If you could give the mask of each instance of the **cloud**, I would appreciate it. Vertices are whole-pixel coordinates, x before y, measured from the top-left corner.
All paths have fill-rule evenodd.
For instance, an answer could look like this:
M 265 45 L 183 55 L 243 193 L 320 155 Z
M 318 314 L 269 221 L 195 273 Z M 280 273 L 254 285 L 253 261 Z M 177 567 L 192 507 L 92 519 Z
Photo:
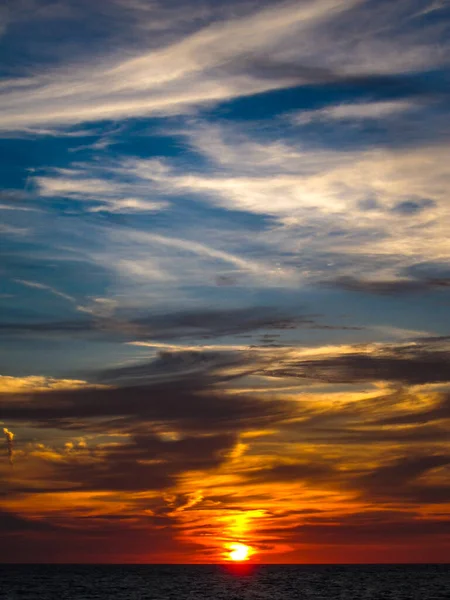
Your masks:
M 193 310 L 185 310 L 130 317 L 126 319 L 126 314 L 113 316 L 108 312 L 102 312 L 104 301 L 100 307 L 92 307 L 76 306 L 79 311 L 87 313 L 92 312 L 95 318 L 63 321 L 24 323 L 1 323 L 0 330 L 21 333 L 84 333 L 97 332 L 135 342 L 139 340 L 145 341 L 151 346 L 171 349 L 167 346 L 160 346 L 159 342 L 208 339 L 245 333 L 293 329 L 313 326 L 322 327 L 316 319 L 309 315 L 297 315 L 267 307 L 231 308 L 208 308 Z
M 173 238 L 166 236 L 150 233 L 137 231 L 129 234 L 130 239 L 138 243 L 148 243 L 181 250 L 189 254 L 192 254 L 230 264 L 242 270 L 258 275 L 267 277 L 272 275 L 270 267 L 266 264 L 240 257 L 224 251 L 215 249 L 197 241 Z M 284 274 L 273 269 L 278 276 L 282 278 Z
M 417 293 L 443 289 L 450 287 L 450 278 L 444 278 L 414 279 L 410 278 L 386 280 L 365 280 L 350 276 L 345 276 L 328 282 L 323 282 L 327 285 L 332 285 L 350 291 L 360 292 L 370 294 L 386 294 L 391 295 Z
M 372 293 L 426 292 L 445 288 L 447 277 L 414 275 L 411 270 L 420 263 L 441 264 L 447 262 L 450 253 L 446 232 L 450 215 L 445 194 L 449 181 L 446 144 L 442 141 L 401 148 L 327 148 L 307 145 L 255 131 L 250 127 L 207 123 L 194 119 L 179 129 L 169 128 L 167 133 L 186 144 L 188 164 L 176 157 L 161 159 L 118 156 L 114 161 L 101 159 L 90 165 L 75 165 L 62 171 L 44 173 L 33 179 L 38 193 L 44 198 L 61 195 L 76 203 L 82 226 L 86 228 L 86 214 L 92 219 L 101 213 L 142 212 L 153 209 L 164 212 L 170 205 L 171 230 L 157 226 L 144 229 L 135 221 L 122 223 L 96 221 L 89 225 L 96 246 L 85 253 L 79 244 L 74 250 L 80 258 L 103 269 L 115 279 L 113 291 L 118 296 L 154 295 L 158 297 L 169 288 L 179 293 L 194 286 L 233 282 L 239 287 L 300 287 L 328 283 L 349 291 L 366 291 Z M 260 226 L 235 230 L 232 219 L 235 210 L 250 219 L 262 219 Z M 186 195 L 196 200 L 195 217 L 186 212 L 182 200 Z M 220 223 L 211 216 L 210 209 L 222 211 Z M 198 161 L 198 153 L 207 164 Z
M 401 202 L 392 208 L 393 212 L 402 215 L 412 215 L 428 209 L 434 206 L 435 204 L 432 200 L 426 199 L 419 199 L 415 200 L 409 200 Z
M 410 456 L 395 460 L 393 463 L 377 467 L 374 471 L 363 477 L 362 481 L 364 485 L 373 490 L 383 490 L 388 493 L 393 488 L 403 487 L 404 484 L 417 480 L 420 476 L 434 468 L 444 466 L 450 464 L 450 455 L 437 454 L 437 455 Z
M 185 357 L 182 353 L 161 356 L 155 363 L 117 370 L 115 374 L 107 373 L 107 380 L 125 381 L 129 384 L 118 387 L 89 387 L 77 390 L 61 389 L 39 392 L 25 396 L 3 393 L 1 404 L 3 418 L 28 422 L 33 420 L 36 425 L 70 427 L 88 426 L 88 420 L 93 419 L 91 424 L 94 430 L 104 427 L 98 419 L 103 419 L 107 430 L 109 420 L 118 418 L 117 425 L 121 422 L 124 429 L 134 428 L 145 422 L 167 423 L 186 432 L 236 432 L 249 427 L 259 427 L 289 416 L 293 408 L 289 402 L 262 400 L 247 396 L 240 397 L 215 389 L 214 384 L 233 376 L 236 363 L 227 359 L 217 362 L 200 353 L 189 355 L 204 364 L 203 369 L 185 370 Z M 173 361 L 182 361 L 179 378 L 174 378 Z M 239 356 L 238 363 L 245 372 L 245 357 Z
M 443 159 L 447 147 L 428 145 L 415 148 L 350 150 L 318 148 L 308 149 L 282 141 L 246 135 L 244 128 L 225 127 L 194 123 L 190 128 L 185 128 L 181 133 L 191 149 L 201 153 L 210 163 L 208 170 L 181 170 L 176 160 L 168 160 L 163 163 L 142 159 L 126 159 L 121 166 L 138 181 L 145 181 L 160 195 L 176 199 L 180 194 L 191 193 L 207 205 L 244 213 L 263 216 L 271 219 L 261 233 L 252 233 L 253 244 L 261 247 L 261 252 L 276 257 L 279 269 L 265 268 L 275 279 L 296 281 L 298 285 L 317 283 L 332 271 L 343 283 L 361 279 L 360 273 L 370 271 L 375 281 L 386 281 L 385 288 L 402 287 L 405 272 L 419 262 L 444 263 L 449 255 L 445 224 L 449 218 L 444 190 L 448 184 L 449 174 L 447 163 Z M 430 287 L 440 287 L 440 281 L 428 281 Z M 416 286 L 414 281 L 407 284 L 413 290 Z
M 17 227 L 12 225 L 4 224 L 0 224 L 0 233 L 4 234 L 5 235 L 17 236 L 21 237 L 25 236 L 29 233 L 29 229 L 27 228 L 21 227 Z
M 350 513 L 367 533 L 368 546 L 383 543 L 380 531 L 394 524 L 384 538 L 400 545 L 409 539 L 439 540 L 437 517 L 412 514 L 407 507 L 445 503 L 449 497 L 444 470 L 450 461 L 446 451 L 445 394 L 420 388 L 352 390 L 335 386 L 275 390 L 264 396 L 256 390 L 239 391 L 246 378 L 233 387 L 236 367 L 253 373 L 261 360 L 241 352 L 173 352 L 161 355 L 152 363 L 115 369 L 104 378 L 116 383 L 107 388 L 58 389 L 22 394 L 3 394 L 0 407 L 2 416 L 21 428 L 33 426 L 33 439 L 69 428 L 90 442 L 78 450 L 67 452 L 67 434 L 59 444 L 43 449 L 21 443 L 16 462 L 17 477 L 7 483 L 11 498 L 29 498 L 34 506 L 46 506 L 49 495 L 58 494 L 63 528 L 81 527 L 84 537 L 116 525 L 128 533 L 139 527 L 167 527 L 175 530 L 183 543 L 195 538 L 211 544 L 200 532 L 208 530 L 213 539 L 230 535 L 223 525 L 252 510 L 260 515 L 250 527 L 248 542 L 262 548 L 268 535 L 275 549 L 284 544 L 340 544 L 340 531 L 346 545 L 359 544 L 362 538 Z M 312 355 L 319 361 L 339 347 L 267 350 L 271 363 L 301 354 L 310 363 Z M 73 493 L 75 506 L 89 506 L 89 518 L 80 522 L 81 514 L 63 506 Z M 414 351 L 413 344 L 383 348 L 384 353 L 400 354 Z M 291 504 L 294 492 L 301 490 L 302 506 L 298 510 Z M 362 502 L 366 507 L 379 506 L 379 511 L 369 510 L 366 516 L 359 514 Z M 341 347 L 341 356 L 354 356 L 355 347 Z M 402 505 L 401 515 L 387 510 L 393 503 Z M 102 510 L 92 508 L 92 495 L 101 503 Z M 403 423 L 401 417 L 415 414 L 417 419 Z M 435 348 L 438 342 L 424 341 L 422 346 Z M 380 352 L 380 345 L 370 345 L 365 350 Z M 147 525 L 142 516 L 143 506 L 150 516 Z M 166 380 L 154 380 L 154 374 L 167 375 Z M 320 501 L 323 512 L 311 511 Z M 76 494 L 90 494 L 82 503 Z M 422 519 L 430 523 L 429 532 L 422 523 Z M 32 509 L 35 520 L 42 514 Z
M 344 545 L 379 544 L 389 540 L 390 544 L 402 544 L 406 541 L 418 543 L 430 537 L 437 543 L 436 537 L 445 539 L 448 534 L 449 521 L 444 518 L 432 518 L 426 519 L 407 512 L 383 511 L 369 510 L 361 513 L 353 513 L 337 518 L 329 517 L 313 519 L 283 532 L 283 538 L 303 544 L 316 544 L 325 545 L 329 544 Z M 269 528 L 266 533 L 271 534 L 277 533 L 281 536 L 281 530 Z
M 13 463 L 13 447 L 14 433 L 7 429 L 8 428 L 3 428 L 3 432 L 6 440 L 7 449 L 9 461 L 12 466 Z
M 74 297 L 64 293 L 56 289 L 51 286 L 38 282 L 19 279 L 14 279 L 15 282 L 27 287 L 42 290 L 47 291 L 56 296 L 64 299 L 72 303 L 76 303 L 76 299 Z
M 128 442 L 122 443 L 106 444 L 90 454 L 89 459 L 75 458 L 69 455 L 65 462 L 59 461 L 51 465 L 54 479 L 61 482 L 61 490 L 116 491 L 162 490 L 174 486 L 179 475 L 189 471 L 206 471 L 217 467 L 226 460 L 227 454 L 236 443 L 236 435 L 225 433 L 198 436 L 186 435 L 178 440 L 162 439 L 156 435 L 138 434 L 132 436 Z
M 450 394 L 442 394 L 437 403 L 430 408 L 396 415 L 383 418 L 379 420 L 379 425 L 398 425 L 421 424 L 437 421 L 444 419 L 450 419 Z
M 293 408 L 288 402 L 265 400 L 250 396 L 231 395 L 215 386 L 223 379 L 228 380 L 227 369 L 234 370 L 235 364 L 223 360 L 219 362 L 208 360 L 201 370 L 191 373 L 183 367 L 178 377 L 166 377 L 174 371 L 171 362 L 184 359 L 181 352 L 178 356 L 161 357 L 155 365 L 141 366 L 140 370 L 127 368 L 118 371 L 115 378 L 121 387 L 95 387 L 76 389 L 59 388 L 23 393 L 3 393 L 0 401 L 3 419 L 9 418 L 24 427 L 47 429 L 72 429 L 92 437 L 99 436 L 99 441 L 85 444 L 75 452 L 67 451 L 67 441 L 59 448 L 40 449 L 20 448 L 20 470 L 32 465 L 38 481 L 42 472 L 50 474 L 51 485 L 20 477 L 9 484 L 10 493 L 50 493 L 74 491 L 105 491 L 160 490 L 173 488 L 182 474 L 216 469 L 226 462 L 238 444 L 240 432 L 279 422 L 289 418 Z M 193 506 L 192 497 L 188 496 L 182 507 Z M 152 375 L 152 366 L 154 372 L 167 376 L 158 378 Z
M 136 212 L 157 212 L 168 208 L 170 204 L 166 201 L 149 199 L 147 191 L 144 186 L 133 183 L 125 183 L 124 180 L 89 177 L 90 173 L 79 169 L 66 169 L 60 176 L 45 176 L 35 177 L 33 181 L 36 186 L 41 197 L 46 198 L 61 197 L 81 201 L 85 204 L 87 212 L 131 213 Z
M 400 100 L 395 101 L 377 101 L 368 103 L 340 104 L 323 109 L 301 112 L 293 116 L 293 122 L 302 125 L 317 120 L 348 120 L 381 119 L 385 119 L 389 117 L 394 117 L 399 113 L 403 113 L 414 108 L 416 106 L 410 102 Z
M 257 471 L 248 473 L 247 476 L 251 481 L 270 483 L 282 482 L 293 483 L 301 481 L 317 483 L 321 481 L 328 482 L 335 476 L 335 469 L 331 464 L 321 463 L 317 461 L 306 462 L 286 464 L 280 463 L 267 468 L 258 469 Z
M 52 531 L 54 528 L 51 522 L 41 520 L 25 518 L 19 515 L 6 511 L 1 510 L 0 513 L 0 531 L 5 535 L 12 533 L 16 534 L 24 532 L 27 533 L 37 531 Z
M 444 478 L 440 483 L 432 483 L 420 480 L 434 469 L 450 465 L 450 455 L 444 454 L 427 454 L 401 457 L 385 465 L 379 466 L 369 473 L 362 476 L 358 481 L 364 494 L 372 499 L 378 497 L 386 499 L 394 499 L 420 503 L 425 502 L 433 504 L 442 503 L 447 503 L 450 496 L 450 487 Z
M 125 59 L 116 57 L 100 60 L 95 67 L 73 66 L 69 69 L 55 70 L 52 76 L 29 78 L 27 85 L 16 92 L 12 81 L 12 91 L 4 94 L 0 102 L 9 117 L 9 125 L 4 121 L 2 125 L 10 129 L 19 129 L 24 126 L 72 123 L 109 118 L 127 118 L 131 116 L 184 112 L 196 104 L 226 99 L 238 95 L 246 95 L 275 87 L 251 78 L 227 76 L 220 78 L 208 75 L 208 71 L 243 54 L 272 46 L 284 37 L 320 20 L 328 13 L 347 8 L 346 4 L 337 0 L 322 0 L 301 5 L 284 5 L 263 10 L 244 18 L 210 25 L 171 45 Z M 13 106 L 18 103 L 21 107 L 20 113 Z M 235 43 L 231 45 L 227 42 L 232 36 Z
M 10 81 L 10 89 L 1 93 L 0 106 L 3 117 L 0 126 L 5 129 L 37 128 L 107 119 L 124 119 L 138 116 L 187 113 L 197 106 L 314 81 L 324 72 L 328 80 L 331 72 L 338 72 L 340 77 L 363 77 L 415 71 L 442 64 L 444 51 L 427 42 L 443 34 L 425 23 L 419 32 L 393 25 L 408 18 L 408 4 L 402 3 L 401 10 L 389 9 L 396 17 L 386 32 L 380 26 L 386 23 L 385 6 L 382 12 L 370 3 L 366 7 L 359 1 L 317 0 L 303 3 L 280 3 L 228 21 L 210 23 L 173 41 L 159 37 L 159 45 L 149 50 L 140 44 L 131 51 L 122 46 L 119 51 L 93 57 L 88 63 L 82 47 L 77 49 L 85 64 L 76 58 L 70 61 L 27 77 Z M 269 53 L 275 62 L 291 63 L 289 70 L 257 67 Z M 139 26 L 152 23 L 152 14 L 146 19 L 145 12 L 140 11 Z M 354 32 L 355 22 L 359 23 L 358 36 Z M 109 28 L 118 27 L 118 22 L 113 20 Z M 120 26 L 125 27 L 128 21 L 121 18 Z
M 10 393 L 15 394 L 39 392 L 48 390 L 65 389 L 75 389 L 89 386 L 88 382 L 84 380 L 64 379 L 59 379 L 51 377 L 39 376 L 28 376 L 20 377 L 6 376 L 2 375 L 0 378 L 0 394 L 6 394 Z
M 204 498 L 200 489 L 196 491 L 177 498 L 170 501 L 171 508 L 172 506 L 175 512 L 179 512 L 187 510 L 193 507 L 202 502 Z
M 333 383 L 354 383 L 368 381 L 383 381 L 400 382 L 410 385 L 444 382 L 449 382 L 450 355 L 447 349 L 435 350 L 414 343 L 408 345 L 395 347 L 395 345 L 383 347 L 378 345 L 359 350 L 352 351 L 348 348 L 345 353 L 337 355 L 331 355 L 324 358 L 295 358 L 295 354 L 285 358 L 276 366 L 267 368 L 266 374 L 273 377 L 290 377 L 308 379 Z
M 247 347 L 230 348 L 218 346 L 214 349 L 204 349 L 194 346 L 189 349 L 181 346 L 174 346 L 170 349 L 159 350 L 156 358 L 149 362 L 120 367 L 104 371 L 99 376 L 100 381 L 104 381 L 114 385 L 132 385 L 143 383 L 183 380 L 183 379 L 202 376 L 207 378 L 212 375 L 212 381 L 221 381 L 240 376 L 253 369 L 251 365 L 250 352 Z M 159 348 L 152 343 L 148 344 L 144 342 L 145 347 Z

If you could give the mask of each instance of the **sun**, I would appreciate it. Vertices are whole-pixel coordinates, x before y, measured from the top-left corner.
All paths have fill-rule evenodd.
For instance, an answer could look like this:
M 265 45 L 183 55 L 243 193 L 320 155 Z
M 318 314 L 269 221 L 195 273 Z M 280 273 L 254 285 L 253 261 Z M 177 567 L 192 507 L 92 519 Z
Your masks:
M 228 558 L 233 561 L 245 561 L 249 559 L 250 554 L 251 550 L 249 546 L 241 543 L 231 543 L 229 546 L 229 553 Z

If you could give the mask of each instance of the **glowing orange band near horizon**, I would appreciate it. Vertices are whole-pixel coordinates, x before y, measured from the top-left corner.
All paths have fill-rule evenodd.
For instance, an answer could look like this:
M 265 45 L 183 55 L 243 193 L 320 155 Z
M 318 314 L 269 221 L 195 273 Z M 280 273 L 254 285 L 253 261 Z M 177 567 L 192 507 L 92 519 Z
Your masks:
M 251 552 L 250 547 L 244 544 L 235 542 L 237 543 L 232 543 L 228 546 L 229 550 L 229 554 L 228 556 L 229 560 L 236 561 L 236 562 L 245 561 L 249 559 Z

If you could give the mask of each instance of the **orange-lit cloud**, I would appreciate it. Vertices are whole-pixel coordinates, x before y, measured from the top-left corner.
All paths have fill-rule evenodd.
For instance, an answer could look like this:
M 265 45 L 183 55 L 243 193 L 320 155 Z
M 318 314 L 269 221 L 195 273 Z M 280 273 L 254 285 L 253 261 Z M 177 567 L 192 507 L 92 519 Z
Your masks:
M 12 465 L 13 463 L 13 447 L 14 433 L 7 429 L 8 428 L 3 428 L 3 432 L 6 438 L 7 450 L 10 464 Z
M 444 381 L 446 354 L 437 354 L 427 344 L 356 347 L 282 351 L 276 364 L 274 348 L 271 368 L 265 364 L 259 376 L 264 391 L 270 378 L 290 379 L 293 383 L 307 375 L 304 388 L 279 387 L 267 398 L 253 386 L 251 393 L 233 392 L 234 378 L 221 390 L 199 380 L 189 389 L 189 374 L 178 382 L 150 382 L 144 386 L 92 387 L 85 385 L 47 387 L 38 382 L 33 393 L 25 397 L 21 386 L 12 386 L 13 392 L 3 394 L 2 412 L 21 434 L 13 471 L 2 470 L 10 492 L 4 509 L 25 519 L 18 531 L 32 531 L 37 540 L 41 534 L 37 530 L 51 514 L 54 525 L 50 539 L 72 539 L 74 527 L 108 536 L 117 527 L 132 539 L 143 528 L 151 537 L 164 535 L 168 547 L 163 559 L 182 563 L 188 547 L 191 562 L 223 561 L 240 543 L 252 561 L 278 562 L 302 560 L 309 547 L 318 561 L 317 547 L 326 545 L 329 558 L 343 546 L 351 558 L 354 546 L 363 540 L 368 549 L 364 556 L 373 558 L 383 539 L 407 558 L 406 544 L 412 542 L 411 556 L 421 548 L 444 548 L 446 543 L 450 456 L 447 445 L 450 410 L 449 391 L 425 382 Z M 31 426 L 36 443 L 25 442 Z M 420 362 L 428 366 L 417 373 L 413 365 Z M 60 428 L 73 430 L 74 434 L 60 436 Z M 343 386 L 350 376 L 353 386 L 348 392 Z M 211 376 L 216 362 L 206 364 Z M 235 381 L 240 389 L 246 376 Z M 407 354 L 411 371 L 403 362 Z M 373 379 L 376 372 L 383 382 Z

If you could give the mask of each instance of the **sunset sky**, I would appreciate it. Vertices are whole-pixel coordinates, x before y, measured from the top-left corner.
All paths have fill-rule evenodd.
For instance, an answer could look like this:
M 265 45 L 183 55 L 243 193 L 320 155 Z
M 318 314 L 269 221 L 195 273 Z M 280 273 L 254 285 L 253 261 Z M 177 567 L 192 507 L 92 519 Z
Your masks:
M 262 563 L 447 562 L 450 558 L 450 6 L 449 0 L 5 0 L 0 7 L 1 290 L 0 295 L 0 562 L 202 563 L 244 558 Z

